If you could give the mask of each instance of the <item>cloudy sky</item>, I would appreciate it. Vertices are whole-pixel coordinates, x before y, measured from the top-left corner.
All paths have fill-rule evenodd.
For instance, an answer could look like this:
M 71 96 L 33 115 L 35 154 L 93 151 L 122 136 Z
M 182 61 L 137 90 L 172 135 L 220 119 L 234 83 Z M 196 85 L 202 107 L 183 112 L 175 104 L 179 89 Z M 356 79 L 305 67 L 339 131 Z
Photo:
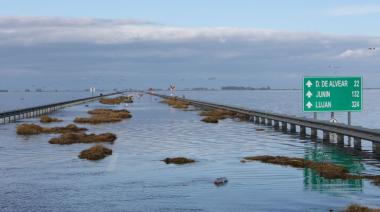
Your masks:
M 337 0 L 313 1 L 289 0 L 285 1 L 225 0 L 142 0 L 135 1 L 121 0 L 67 0 L 63 1 L 45 0 L 0 0 L 0 89 L 21 89 L 39 87 L 50 89 L 61 89 L 66 88 L 79 89 L 95 86 L 99 88 L 130 88 L 164 87 L 173 82 L 179 87 L 219 87 L 224 85 L 264 86 L 269 85 L 276 88 L 299 88 L 302 77 L 306 75 L 359 75 L 364 77 L 366 87 L 380 87 L 380 29 L 377 24 L 380 19 L 380 4 L 375 1 L 341 1 Z

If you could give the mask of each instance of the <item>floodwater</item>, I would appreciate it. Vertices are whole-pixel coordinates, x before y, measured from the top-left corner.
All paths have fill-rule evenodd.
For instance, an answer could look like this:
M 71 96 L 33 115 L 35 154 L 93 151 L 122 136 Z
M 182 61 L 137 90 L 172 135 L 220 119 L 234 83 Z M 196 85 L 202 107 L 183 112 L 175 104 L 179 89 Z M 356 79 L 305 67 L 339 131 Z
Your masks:
M 267 91 L 263 90 L 245 91 L 230 91 L 204 91 L 200 92 L 188 91 L 177 92 L 176 95 L 181 96 L 186 95 L 184 97 L 206 101 L 222 103 L 226 104 L 251 108 L 279 113 L 280 113 L 312 118 L 314 113 L 306 113 L 302 112 L 303 106 L 302 95 L 302 91 L 298 90 L 275 90 Z M 380 128 L 380 103 L 379 96 L 380 98 L 380 90 L 363 90 L 363 108 L 362 112 L 352 112 L 352 125 L 359 125 L 371 128 Z M 347 112 L 336 112 L 334 117 L 339 121 L 337 122 L 347 123 Z M 317 114 L 319 119 L 329 120 L 330 116 L 330 113 L 326 112 Z
M 59 92 L 0 92 L 0 112 L 8 111 L 13 110 L 42 105 L 47 104 L 60 102 L 67 101 L 80 98 L 91 97 L 91 94 L 88 92 L 64 92 Z
M 255 162 L 239 163 L 243 157 L 264 154 L 300 157 L 318 161 L 327 161 L 346 166 L 352 173 L 380 174 L 380 164 L 377 159 L 352 154 L 338 147 L 307 139 L 299 139 L 298 135 L 284 134 L 269 127 L 227 119 L 217 124 L 208 124 L 201 122 L 197 111 L 181 111 L 160 103 L 158 98 L 146 95 L 127 106 L 133 115 L 132 119 L 118 123 L 97 125 L 82 125 L 94 133 L 113 132 L 119 137 L 114 144 L 105 144 L 113 150 L 113 155 L 99 161 L 88 161 L 79 159 L 78 155 L 81 150 L 88 148 L 92 144 L 52 145 L 47 142 L 53 135 L 19 136 L 15 133 L 16 125 L 22 123 L 37 123 L 39 119 L 29 119 L 14 123 L 0 126 L 0 211 L 326 211 L 330 209 L 339 210 L 354 202 L 374 207 L 380 207 L 380 189 L 367 180 L 326 180 L 308 169 L 299 169 Z M 263 110 L 269 108 L 276 110 L 275 104 L 287 105 L 282 111 L 291 110 L 296 114 L 299 106 L 289 107 L 293 104 L 271 98 L 276 96 L 270 90 L 266 93 L 243 93 L 230 95 L 234 93 L 200 92 L 186 93 L 187 97 L 202 98 L 212 101 L 252 107 L 260 104 Z M 85 116 L 87 110 L 95 108 L 121 108 L 125 106 L 105 106 L 95 102 L 87 107 L 80 105 L 55 112 L 52 116 L 64 119 L 63 123 L 48 124 L 48 126 L 67 125 L 77 116 Z M 181 165 L 167 165 L 160 160 L 174 156 L 184 156 L 197 160 L 195 164 Z M 218 177 L 227 177 L 229 181 L 226 185 L 219 187 L 214 186 L 213 181 Z M 288 95 L 294 99 L 297 95 L 288 91 Z M 265 131 L 255 131 L 256 127 L 265 128 Z M 370 124 L 375 127 L 380 125 L 378 121 Z M 239 95 L 248 97 L 244 100 L 238 99 Z M 266 97 L 261 100 L 256 95 Z

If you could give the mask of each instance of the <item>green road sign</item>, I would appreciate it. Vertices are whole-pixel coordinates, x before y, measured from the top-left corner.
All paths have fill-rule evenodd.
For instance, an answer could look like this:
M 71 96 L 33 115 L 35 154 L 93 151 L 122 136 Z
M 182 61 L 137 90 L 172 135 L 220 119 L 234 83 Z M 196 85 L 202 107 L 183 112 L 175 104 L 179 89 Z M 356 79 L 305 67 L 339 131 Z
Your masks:
M 322 112 L 345 111 L 362 111 L 362 77 L 304 77 L 303 84 L 303 108 L 304 112 Z

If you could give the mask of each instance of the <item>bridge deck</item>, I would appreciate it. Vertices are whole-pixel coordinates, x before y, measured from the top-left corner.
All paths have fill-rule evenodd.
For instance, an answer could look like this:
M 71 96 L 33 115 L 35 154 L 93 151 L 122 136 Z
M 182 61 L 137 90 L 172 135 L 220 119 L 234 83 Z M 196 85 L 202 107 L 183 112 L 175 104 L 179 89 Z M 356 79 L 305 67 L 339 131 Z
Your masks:
M 309 128 L 313 131 L 320 130 L 324 132 L 324 135 L 328 135 L 331 133 L 336 133 L 338 136 L 338 142 L 344 142 L 343 137 L 344 136 L 350 137 L 354 138 L 355 148 L 360 148 L 360 140 L 362 139 L 367 140 L 372 142 L 373 146 L 373 150 L 376 154 L 380 154 L 380 130 L 374 129 L 365 128 L 360 126 L 353 126 L 340 123 L 332 123 L 328 121 L 318 120 L 314 119 L 282 114 L 247 108 L 226 105 L 213 103 L 205 101 L 194 100 L 175 97 L 159 94 L 155 94 L 149 93 L 162 98 L 169 98 L 176 99 L 189 102 L 191 104 L 198 107 L 218 109 L 223 109 L 231 111 L 242 114 L 248 115 L 257 120 L 264 120 L 264 122 L 273 121 L 279 123 L 286 126 L 285 128 L 286 130 L 288 124 L 293 125 L 293 131 L 295 130 L 294 125 L 300 127 L 300 132 L 305 134 L 305 128 Z M 329 139 L 328 136 L 324 136 L 324 139 Z
M 80 104 L 97 100 L 103 97 L 115 95 L 124 93 L 122 92 L 117 92 L 113 93 L 102 95 L 91 97 L 78 99 L 67 101 L 50 104 L 43 105 L 32 107 L 21 109 L 10 111 L 8 111 L 0 113 L 0 123 L 4 124 L 7 123 L 21 119 L 26 118 L 28 118 L 45 114 L 70 106 Z

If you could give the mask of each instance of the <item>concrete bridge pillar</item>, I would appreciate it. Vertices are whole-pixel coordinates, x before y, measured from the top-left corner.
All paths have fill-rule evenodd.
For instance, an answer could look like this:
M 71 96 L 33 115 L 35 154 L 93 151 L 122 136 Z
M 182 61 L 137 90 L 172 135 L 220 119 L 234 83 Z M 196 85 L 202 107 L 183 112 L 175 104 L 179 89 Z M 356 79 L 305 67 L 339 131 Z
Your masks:
M 271 119 L 267 119 L 267 124 L 268 126 L 272 126 L 272 120 Z
M 330 141 L 330 133 L 327 131 L 323 131 L 323 140 L 326 141 Z
M 300 135 L 301 137 L 305 137 L 306 135 L 306 127 L 304 126 L 300 126 Z
M 261 118 L 261 122 L 260 120 L 261 124 L 265 125 L 266 123 L 266 119 L 262 117 Z
M 311 128 L 311 135 L 310 133 L 311 138 L 315 139 L 316 137 L 317 139 L 317 129 L 313 128 Z
M 275 120 L 274 121 L 274 127 L 275 129 L 279 129 L 279 121 Z
M 361 139 L 356 137 L 354 139 L 354 149 L 361 150 L 362 148 L 361 143 Z
M 377 155 L 380 155 L 380 143 L 372 142 L 372 145 L 373 153 Z
M 344 146 L 344 135 L 342 134 L 337 134 L 337 142 L 338 146 Z
M 287 127 L 288 123 L 284 122 L 282 122 L 282 131 L 287 131 Z
M 296 133 L 296 125 L 295 124 L 291 124 L 290 127 L 290 132 L 292 133 Z
M 259 121 L 260 117 L 256 116 L 255 117 L 255 123 L 258 124 L 260 123 L 260 119 Z

